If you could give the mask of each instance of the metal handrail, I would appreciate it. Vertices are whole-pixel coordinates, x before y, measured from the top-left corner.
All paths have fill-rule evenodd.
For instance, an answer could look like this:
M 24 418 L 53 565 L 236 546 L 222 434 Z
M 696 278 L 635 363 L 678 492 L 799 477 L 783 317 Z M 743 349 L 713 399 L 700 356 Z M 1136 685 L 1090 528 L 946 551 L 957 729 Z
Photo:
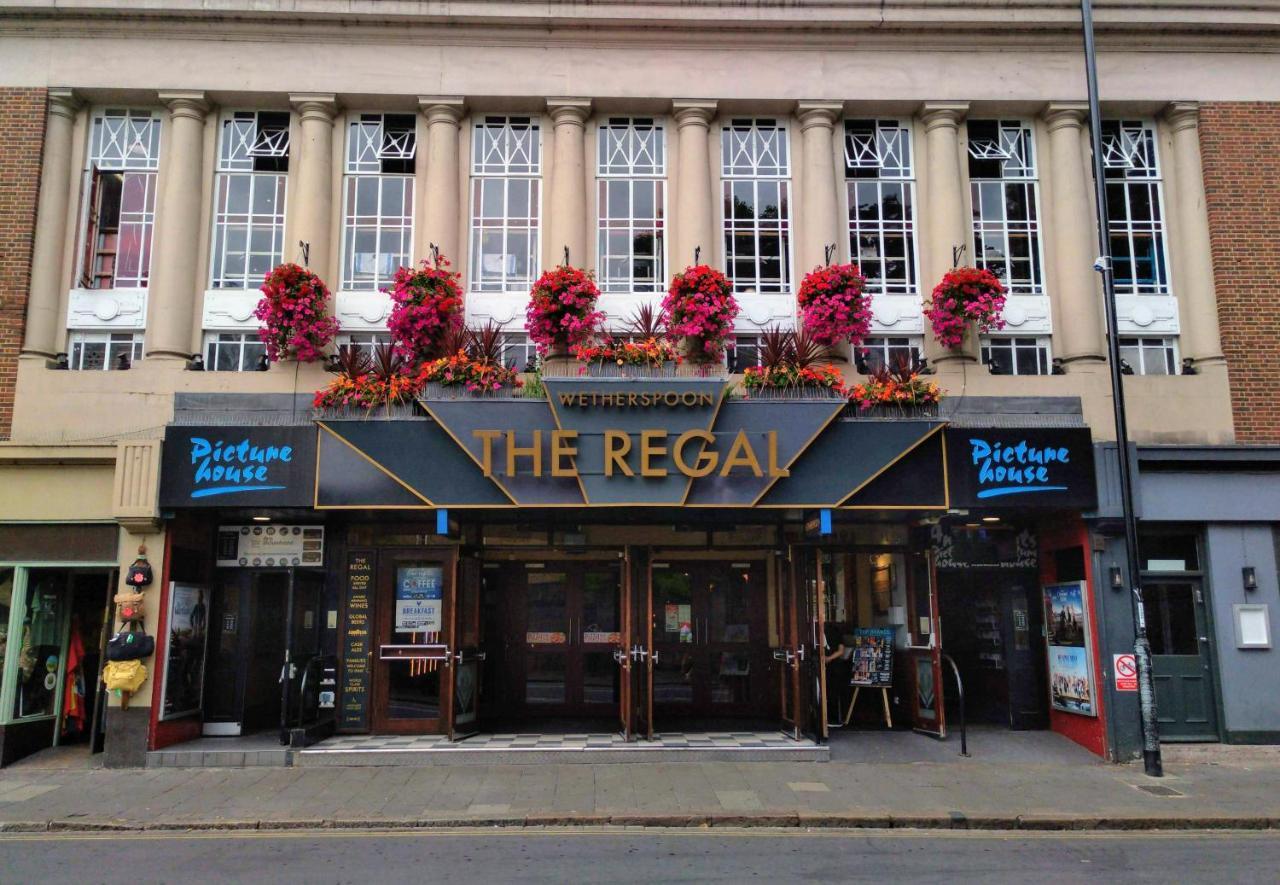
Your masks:
M 959 707 L 961 745 L 960 755 L 966 757 L 970 755 L 967 750 L 967 741 L 964 692 L 962 679 L 956 662 L 949 654 L 940 651 L 940 657 L 948 662 L 955 677 L 957 687 Z

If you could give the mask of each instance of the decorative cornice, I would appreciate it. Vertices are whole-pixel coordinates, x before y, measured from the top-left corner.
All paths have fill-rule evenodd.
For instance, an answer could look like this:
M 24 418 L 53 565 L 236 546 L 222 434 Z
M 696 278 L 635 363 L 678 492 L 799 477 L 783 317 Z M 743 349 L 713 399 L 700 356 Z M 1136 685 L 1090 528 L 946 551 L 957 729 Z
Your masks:
M 419 96 L 419 105 L 420 111 L 426 118 L 428 125 L 439 122 L 447 122 L 455 125 L 459 124 L 465 112 L 465 100 L 461 97 Z
M 203 121 L 206 114 L 211 108 L 204 91 L 180 90 L 173 91 L 161 91 L 157 93 L 159 101 L 167 107 L 173 119 L 188 119 L 196 121 Z
M 333 93 L 290 93 L 289 101 L 302 120 L 321 120 L 331 123 L 338 113 L 339 106 Z
M 1070 128 L 1081 129 L 1088 115 L 1088 104 L 1081 102 L 1050 102 L 1045 108 L 1042 114 L 1047 130 L 1051 133 L 1063 128 Z
M 72 89 L 66 88 L 50 88 L 48 92 L 48 113 L 52 116 L 58 116 L 73 120 L 82 105 L 81 101 L 76 97 Z
M 1199 119 L 1199 103 L 1190 101 L 1177 101 L 1171 103 L 1164 112 L 1164 116 L 1175 133 L 1188 129 L 1194 129 L 1198 127 Z
M 719 103 L 713 100 L 695 99 L 678 99 L 672 101 L 672 110 L 674 118 L 679 128 L 691 125 L 707 127 L 715 116 Z
M 926 102 L 920 106 L 919 116 L 925 127 L 926 133 L 942 126 L 955 129 L 968 112 L 970 105 L 966 102 Z
M 820 127 L 830 129 L 843 112 L 843 103 L 831 101 L 806 101 L 797 102 L 796 111 L 802 133 L 813 127 Z
M 583 126 L 590 115 L 592 104 L 591 99 L 583 98 L 548 98 L 546 102 L 547 111 L 555 125 L 565 124 Z

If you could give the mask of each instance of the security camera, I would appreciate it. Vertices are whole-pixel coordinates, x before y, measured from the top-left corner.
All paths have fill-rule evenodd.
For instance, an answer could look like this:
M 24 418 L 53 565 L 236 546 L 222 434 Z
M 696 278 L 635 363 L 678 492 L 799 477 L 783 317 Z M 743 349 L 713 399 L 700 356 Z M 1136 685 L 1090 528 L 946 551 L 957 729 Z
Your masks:
M 1103 273 L 1107 270 L 1107 263 L 1106 259 L 1102 257 L 1098 257 L 1093 264 L 1094 272 Z

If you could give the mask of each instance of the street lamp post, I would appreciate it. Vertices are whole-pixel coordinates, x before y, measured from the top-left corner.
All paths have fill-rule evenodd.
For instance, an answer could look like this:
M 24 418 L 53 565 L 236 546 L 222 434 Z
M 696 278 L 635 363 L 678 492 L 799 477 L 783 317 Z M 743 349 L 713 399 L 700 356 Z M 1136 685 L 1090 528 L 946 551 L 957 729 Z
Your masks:
M 1135 626 L 1134 648 L 1138 674 L 1144 769 L 1147 775 L 1158 777 L 1163 775 L 1149 643 L 1147 635 L 1140 577 L 1137 521 L 1134 509 L 1132 462 L 1129 450 L 1114 280 L 1108 231 L 1105 173 L 1102 145 L 1092 10 L 1091 0 L 1081 0 L 1096 208 L 1098 221 L 1099 257 L 1093 268 L 1102 275 L 1108 336 L 1108 355 L 1113 399 L 1122 510 L 1124 525 L 1127 568 Z

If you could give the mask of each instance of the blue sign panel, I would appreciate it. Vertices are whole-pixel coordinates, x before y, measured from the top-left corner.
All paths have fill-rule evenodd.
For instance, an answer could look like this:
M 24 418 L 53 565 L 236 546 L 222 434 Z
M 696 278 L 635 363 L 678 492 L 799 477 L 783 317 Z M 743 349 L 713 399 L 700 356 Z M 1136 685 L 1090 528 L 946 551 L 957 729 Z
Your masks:
M 315 444 L 316 431 L 313 425 L 285 427 L 170 426 L 166 432 L 162 460 L 160 502 L 162 507 L 281 506 L 310 506 L 314 492 Z
M 1091 509 L 1096 503 L 1092 440 L 1088 428 L 971 428 L 949 428 L 946 432 L 951 500 L 952 507 L 995 507 Z

